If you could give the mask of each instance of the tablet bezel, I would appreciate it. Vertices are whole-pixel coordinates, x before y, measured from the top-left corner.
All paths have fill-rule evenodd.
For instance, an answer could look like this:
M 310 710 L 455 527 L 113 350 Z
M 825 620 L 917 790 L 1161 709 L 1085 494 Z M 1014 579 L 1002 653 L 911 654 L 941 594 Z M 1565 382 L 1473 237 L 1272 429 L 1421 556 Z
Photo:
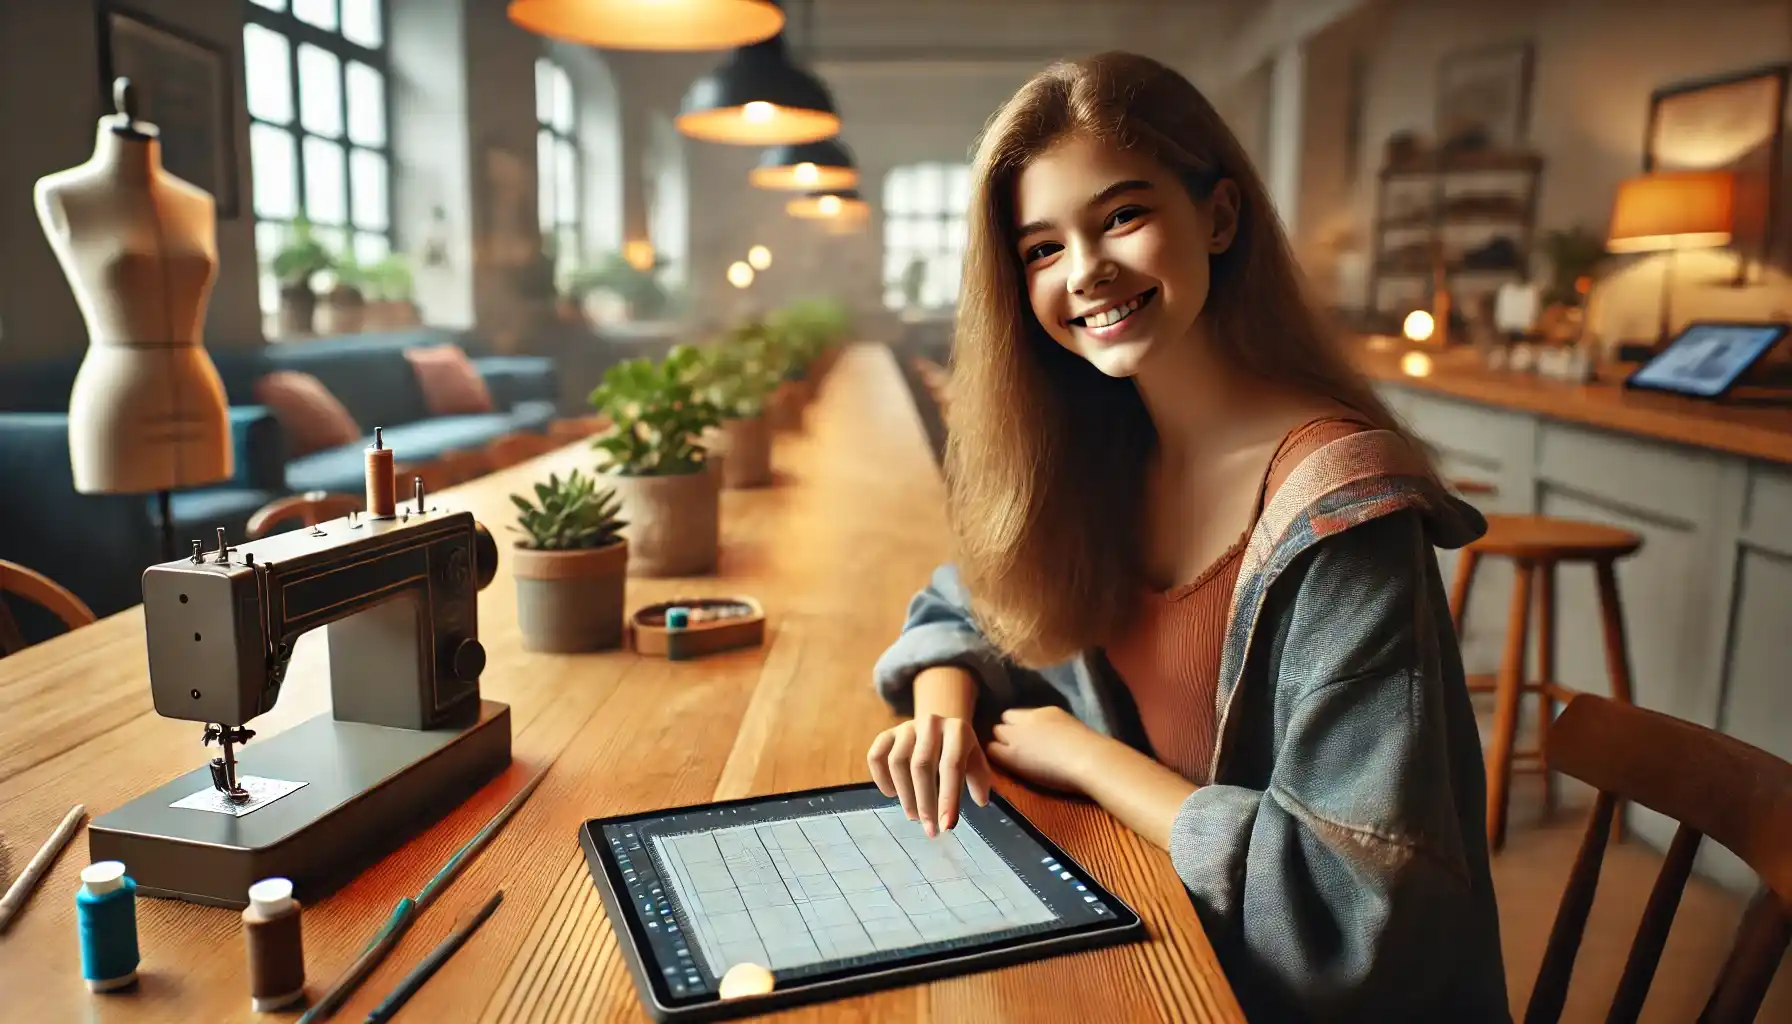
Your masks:
M 1783 321 L 1716 320 L 1698 320 L 1689 322 L 1664 346 L 1632 371 L 1623 382 L 1626 389 L 1666 394 L 1702 401 L 1718 401 L 1726 397 L 1732 390 L 1766 355 L 1774 350 L 1792 331 L 1792 323 Z M 1641 377 L 1654 363 L 1680 343 L 1693 330 L 1712 328 L 1773 329 L 1773 337 L 1747 361 L 1714 393 L 1707 395 L 1681 389 L 1670 384 L 1642 381 Z
M 1137 912 L 1100 883 L 1083 866 L 1043 834 L 1001 794 L 992 792 L 990 810 L 1006 816 L 1113 912 L 1109 920 L 1095 920 L 1047 935 L 1013 937 L 958 950 L 918 954 L 877 969 L 848 969 L 795 982 L 760 997 L 724 1000 L 711 994 L 674 998 L 666 986 L 648 940 L 645 924 L 636 912 L 621 870 L 602 835 L 604 826 L 631 824 L 684 813 L 876 789 L 873 783 L 858 783 L 661 809 L 587 820 L 580 827 L 580 843 L 614 929 L 619 919 L 626 924 L 626 941 L 618 928 L 618 943 L 651 1016 L 658 1021 L 715 1020 L 822 1001 L 868 991 L 905 986 L 934 978 L 965 974 L 1054 955 L 1144 939 L 1146 931 Z

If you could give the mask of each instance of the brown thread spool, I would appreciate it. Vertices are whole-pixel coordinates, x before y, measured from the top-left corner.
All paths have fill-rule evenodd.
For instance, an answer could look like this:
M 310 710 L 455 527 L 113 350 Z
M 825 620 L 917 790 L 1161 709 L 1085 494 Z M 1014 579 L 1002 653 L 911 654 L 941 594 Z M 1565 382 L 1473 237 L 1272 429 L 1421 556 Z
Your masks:
M 300 906 L 292 897 L 292 883 L 286 878 L 269 878 L 256 883 L 249 888 L 249 905 L 242 913 L 247 950 L 253 1012 L 269 1012 L 291 1005 L 304 996 L 305 972 L 302 942 Z
M 382 428 L 375 427 L 375 445 L 365 450 L 365 480 L 366 508 L 369 516 L 379 518 L 392 518 L 395 514 L 395 469 L 393 451 L 383 446 Z

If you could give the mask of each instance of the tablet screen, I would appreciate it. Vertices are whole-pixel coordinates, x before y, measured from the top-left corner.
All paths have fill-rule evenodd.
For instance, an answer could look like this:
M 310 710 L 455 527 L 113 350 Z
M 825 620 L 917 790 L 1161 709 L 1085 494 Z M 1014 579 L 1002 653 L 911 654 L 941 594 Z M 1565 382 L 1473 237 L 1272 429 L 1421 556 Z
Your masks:
M 1720 396 L 1787 332 L 1784 324 L 1692 324 L 1631 376 L 1628 382 L 1633 386 L 1703 397 Z
M 606 821 L 597 831 L 632 901 L 629 908 L 653 962 L 643 965 L 672 1004 L 715 997 L 722 977 L 733 964 L 748 962 L 771 968 L 780 987 L 797 980 L 823 979 L 996 945 L 1122 924 L 1137 918 L 998 799 L 982 809 L 966 800 L 957 827 L 932 838 L 872 786 L 858 786 Z

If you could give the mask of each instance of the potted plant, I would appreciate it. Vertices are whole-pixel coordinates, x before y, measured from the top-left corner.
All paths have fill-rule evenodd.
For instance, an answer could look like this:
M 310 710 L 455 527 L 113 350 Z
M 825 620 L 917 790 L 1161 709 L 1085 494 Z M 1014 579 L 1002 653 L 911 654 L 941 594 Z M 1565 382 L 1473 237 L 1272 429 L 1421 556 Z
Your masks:
M 625 534 L 631 543 L 630 574 L 648 576 L 681 576 L 708 573 L 716 566 L 719 542 L 719 488 L 702 441 L 703 431 L 720 423 L 718 409 L 696 393 L 692 380 L 700 355 L 691 345 L 677 345 L 657 364 L 642 357 L 613 365 L 589 398 L 597 411 L 610 417 L 611 426 L 592 443 L 606 458 L 602 470 L 621 498 L 623 512 L 630 524 Z
M 308 336 L 313 333 L 317 299 L 311 283 L 315 275 L 330 268 L 333 263 L 331 254 L 314 235 L 307 220 L 301 216 L 293 223 L 291 236 L 273 257 L 271 268 L 280 288 L 280 301 L 278 317 L 278 334 L 282 337 Z
M 415 325 L 421 321 L 413 298 L 413 281 L 409 262 L 403 254 L 391 253 L 376 263 L 363 269 L 369 301 L 365 317 L 365 326 L 369 329 L 389 329 Z
M 573 279 L 581 297 L 594 291 L 612 294 L 624 304 L 628 320 L 656 320 L 666 316 L 671 304 L 669 291 L 659 279 L 659 273 L 667 264 L 663 258 L 656 256 L 652 264 L 645 269 L 635 266 L 622 253 L 610 252 L 594 265 L 583 269 Z
M 517 543 L 511 562 L 518 597 L 517 614 L 525 649 L 563 654 L 619 647 L 623 636 L 625 583 L 630 547 L 620 532 L 627 524 L 619 518 L 620 502 L 613 490 L 599 490 L 597 478 L 574 470 L 564 479 L 555 474 L 533 486 L 534 500 L 514 493 L 510 496 L 520 513 L 512 529 L 524 535 Z
M 767 401 L 781 379 L 781 364 L 771 344 L 757 326 L 749 323 L 736 328 L 727 338 L 703 351 L 703 359 L 695 366 L 694 381 L 699 396 L 717 408 L 722 423 L 706 432 L 705 444 L 719 458 L 724 486 L 731 488 L 761 487 L 771 482 L 772 434 L 765 417 Z
M 341 335 L 359 333 L 365 328 L 366 312 L 366 289 L 370 284 L 367 268 L 361 265 L 351 251 L 345 251 L 333 257 L 330 268 L 333 283 L 329 291 L 325 293 L 324 320 L 320 333 Z

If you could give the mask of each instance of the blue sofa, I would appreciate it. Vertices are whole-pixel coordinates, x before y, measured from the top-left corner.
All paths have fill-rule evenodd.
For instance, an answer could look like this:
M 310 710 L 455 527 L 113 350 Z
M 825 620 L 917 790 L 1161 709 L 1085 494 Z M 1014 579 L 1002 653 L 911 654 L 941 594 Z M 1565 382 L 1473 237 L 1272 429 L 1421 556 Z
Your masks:
M 559 385 L 553 359 L 493 355 L 477 334 L 421 329 L 240 348 L 213 347 L 210 352 L 230 400 L 236 472 L 230 482 L 174 493 L 170 502 L 178 548 L 185 550 L 191 539 L 206 539 L 208 549 L 220 525 L 234 541 L 241 541 L 249 515 L 267 503 L 285 495 L 316 489 L 359 494 L 363 486 L 363 451 L 377 425 L 402 462 L 426 462 L 452 451 L 476 447 L 515 430 L 542 430 L 555 416 Z M 33 567 L 64 584 L 103 616 L 141 602 L 141 570 L 161 557 L 161 531 L 155 496 L 83 496 L 74 491 L 68 452 L 67 400 L 81 356 L 21 364 L 0 364 L 0 478 L 10 485 L 0 503 L 0 557 Z M 368 436 L 352 444 L 289 459 L 279 425 L 267 408 L 254 403 L 253 385 L 263 374 L 284 368 L 313 374 L 340 400 Z M 431 418 L 404 351 L 414 346 L 456 342 L 466 351 L 491 391 L 496 412 Z M 21 627 L 31 640 L 54 631 L 54 624 L 20 607 Z

